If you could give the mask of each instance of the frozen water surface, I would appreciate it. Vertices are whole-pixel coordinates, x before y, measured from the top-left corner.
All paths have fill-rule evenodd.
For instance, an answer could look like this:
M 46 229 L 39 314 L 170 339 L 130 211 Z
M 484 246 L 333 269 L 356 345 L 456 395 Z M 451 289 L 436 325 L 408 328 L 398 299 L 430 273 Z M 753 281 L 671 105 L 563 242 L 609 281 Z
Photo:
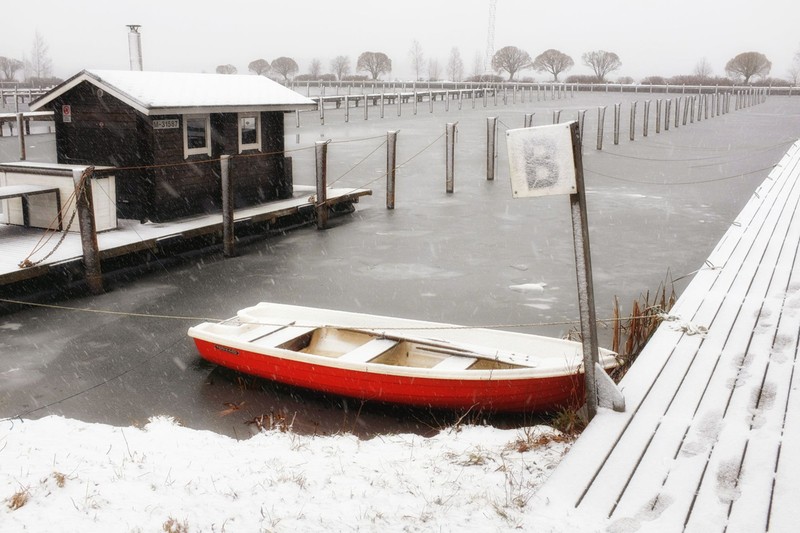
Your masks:
M 299 130 L 292 115 L 286 116 L 286 149 L 292 151 L 296 183 L 314 184 L 313 141 L 324 139 L 339 141 L 328 145 L 328 181 L 338 187 L 370 187 L 374 196 L 362 198 L 354 213 L 331 220 L 329 229 L 319 232 L 311 226 L 239 247 L 240 256 L 224 260 L 218 252 L 115 278 L 104 295 L 57 302 L 65 305 L 160 317 L 96 314 L 40 308 L 23 309 L 0 319 L 0 417 L 54 415 L 121 425 L 146 422 L 153 415 L 170 415 L 187 426 L 242 437 L 253 430 L 246 422 L 264 414 L 279 413 L 294 421 L 295 431 L 313 433 L 352 431 L 363 437 L 386 431 L 428 432 L 447 417 L 332 398 L 275 385 L 211 367 L 199 359 L 185 329 L 205 318 L 226 318 L 261 300 L 479 326 L 501 325 L 525 332 L 559 336 L 578 326 L 569 203 L 566 197 L 511 200 L 503 129 L 521 127 L 525 113 L 535 112 L 534 125 L 551 123 L 553 109 L 562 109 L 561 121 L 570 120 L 585 108 L 584 159 L 598 318 L 609 318 L 614 295 L 626 306 L 643 291 L 654 290 L 668 275 L 675 278 L 678 293 L 705 259 L 760 182 L 799 134 L 800 98 L 772 97 L 764 104 L 655 134 L 653 114 L 648 138 L 641 131 L 641 101 L 665 96 L 582 92 L 574 98 L 493 106 L 451 103 L 449 113 L 440 101 L 431 115 L 425 102 L 413 116 L 412 104 L 404 104 L 399 119 L 394 106 L 386 106 L 384 120 L 373 106 L 366 122 L 361 108 L 351 110 L 349 123 L 344 123 L 344 110 L 326 109 L 324 126 L 316 113 L 303 113 Z M 398 130 L 396 209 L 385 210 L 385 150 L 380 146 L 387 130 Z M 620 146 L 613 145 L 611 112 L 606 115 L 604 151 L 595 151 L 597 106 L 622 102 Z M 454 195 L 445 194 L 444 134 L 446 122 L 458 122 Z M 487 116 L 499 116 L 497 177 L 486 181 L 485 140 Z M 54 160 L 53 135 L 29 136 L 29 159 Z M 635 142 L 628 141 L 628 114 L 632 100 L 640 100 Z M 16 137 L 0 139 L 1 160 L 16 160 Z M 490 420 L 498 425 L 522 423 L 522 418 L 495 417 Z M 601 328 L 601 342 L 607 345 L 611 334 Z

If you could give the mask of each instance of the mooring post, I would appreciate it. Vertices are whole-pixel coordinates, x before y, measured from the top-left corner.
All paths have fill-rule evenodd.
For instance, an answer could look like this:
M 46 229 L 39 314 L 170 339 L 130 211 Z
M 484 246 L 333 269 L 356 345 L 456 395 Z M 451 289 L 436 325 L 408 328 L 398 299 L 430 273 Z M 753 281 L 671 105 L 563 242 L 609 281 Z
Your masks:
M 325 121 L 324 112 L 324 101 L 322 96 L 320 96 L 319 99 L 319 109 L 320 121 L 321 125 L 324 125 Z
M 327 194 L 327 149 L 328 141 L 316 141 L 315 145 L 316 165 L 316 204 L 315 202 L 317 229 L 326 229 L 328 217 Z
M 413 97 L 414 100 L 413 105 L 413 115 L 417 116 L 418 108 L 418 93 L 415 87 Z
M 656 134 L 660 134 L 661 128 L 661 111 L 662 103 L 661 99 L 657 99 L 656 102 L 655 130 Z
M 553 113 L 553 124 L 558 124 L 560 121 L 560 116 L 561 110 L 554 110 Z
M 527 127 L 532 127 L 533 123 L 533 119 L 534 113 L 528 113 L 524 115 L 524 127 L 529 128 Z
M 386 199 L 386 209 L 394 209 L 395 205 L 396 162 L 396 149 L 397 131 L 387 131 L 387 168 L 386 172 L 387 176 Z
M 664 131 L 668 131 L 670 127 L 671 111 L 671 107 L 672 99 L 665 99 L 664 122 Z
M 18 132 L 19 148 L 19 156 L 20 160 L 26 160 L 25 133 L 23 122 L 23 113 L 16 113 L 16 119 Z
M 709 101 L 707 95 L 704 95 L 704 119 L 708 120 L 709 116 Z
M 582 144 L 584 136 L 584 126 L 586 110 L 578 110 L 576 119 L 578 123 L 579 129 L 579 136 Z
M 343 98 L 344 112 L 344 118 L 346 123 L 350 122 L 349 121 L 349 98 L 346 94 Z M 338 90 L 338 85 L 337 88 Z
M 619 143 L 620 126 L 621 110 L 621 103 L 614 103 L 614 145 L 618 145 Z
M 447 123 L 446 126 L 446 193 L 454 193 L 454 149 L 455 141 L 456 123 Z
M 497 127 L 497 117 L 487 117 L 487 167 L 486 180 L 494 180 L 495 174 L 495 168 L 497 141 L 496 137 Z
M 75 191 L 76 204 L 75 208 L 78 216 L 83 254 L 83 263 L 85 276 L 90 293 L 94 295 L 103 294 L 103 288 L 99 249 L 94 214 L 92 190 L 92 176 L 95 168 L 90 166 L 83 169 L 73 169 L 72 174 Z
M 643 119 L 643 137 L 647 137 L 649 128 L 649 118 L 650 100 L 645 100 L 644 104 Z
M 363 116 L 364 120 L 368 120 L 369 114 L 368 107 L 369 109 L 369 98 L 367 93 L 365 92 L 363 95 L 364 103 Z
M 573 154 L 575 169 L 576 193 L 570 194 L 571 215 L 574 241 L 574 250 L 576 262 L 576 271 L 581 328 L 583 359 L 587 412 L 590 421 L 596 414 L 598 406 L 597 386 L 595 372 L 596 364 L 599 360 L 599 354 L 596 315 L 594 297 L 587 211 L 581 150 L 580 135 L 576 124 L 570 125 L 573 142 Z
M 602 150 L 603 143 L 604 129 L 604 125 L 606 106 L 598 107 L 598 118 L 597 137 L 597 141 L 596 150 Z
M 674 127 L 677 128 L 679 127 L 679 118 L 680 112 L 681 96 L 676 96 L 675 101 L 674 123 Z
M 695 112 L 696 96 L 693 95 L 689 98 L 691 98 L 690 119 L 690 123 L 694 123 Z
M 234 187 L 231 180 L 230 173 L 230 155 L 220 155 L 220 167 L 222 202 L 223 248 L 223 257 L 234 257 L 236 254 L 235 245 L 234 222 Z
M 637 101 L 631 102 L 630 120 L 629 133 L 630 141 L 635 141 L 635 127 L 636 113 Z
M 396 98 L 397 100 L 396 104 L 397 112 L 397 116 L 399 117 L 401 116 L 402 100 L 402 94 L 399 90 L 396 94 Z

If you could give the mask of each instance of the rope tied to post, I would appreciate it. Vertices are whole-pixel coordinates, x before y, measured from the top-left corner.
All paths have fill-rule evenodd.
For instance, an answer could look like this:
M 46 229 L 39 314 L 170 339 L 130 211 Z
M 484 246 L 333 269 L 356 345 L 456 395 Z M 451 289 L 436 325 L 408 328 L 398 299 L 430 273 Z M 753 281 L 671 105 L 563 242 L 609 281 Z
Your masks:
M 19 268 L 30 268 L 38 265 L 51 257 L 64 242 L 75 219 L 77 214 L 77 208 L 73 208 L 73 204 L 80 194 L 86 196 L 86 184 L 95 170 L 95 166 L 89 166 L 82 172 L 81 177 L 76 187 L 67 199 L 63 206 L 50 223 L 42 236 L 30 252 L 18 265 Z M 71 209 L 72 211 L 68 222 L 65 228 L 61 231 L 62 235 L 51 250 L 41 258 L 35 261 L 31 260 L 34 255 L 43 249 L 52 238 L 57 231 L 56 229 L 57 221 L 63 218 L 63 215 Z

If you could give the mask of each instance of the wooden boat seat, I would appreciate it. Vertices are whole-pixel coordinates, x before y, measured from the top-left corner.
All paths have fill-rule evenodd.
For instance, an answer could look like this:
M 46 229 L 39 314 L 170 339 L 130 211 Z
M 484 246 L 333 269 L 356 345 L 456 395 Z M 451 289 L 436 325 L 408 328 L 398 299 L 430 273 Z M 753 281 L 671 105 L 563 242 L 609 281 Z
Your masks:
M 396 340 L 380 338 L 375 338 L 349 352 L 345 353 L 337 359 L 343 361 L 359 363 L 366 363 L 372 361 L 398 344 Z
M 272 333 L 268 333 L 249 342 L 258 346 L 274 348 L 283 344 L 289 342 L 315 330 L 315 327 L 295 326 L 282 326 Z
M 286 327 L 286 325 L 277 325 L 273 324 L 271 325 L 266 325 L 260 326 L 247 332 L 241 336 L 241 340 L 245 342 L 253 342 L 269 335 L 277 331 Z
M 478 359 L 474 357 L 468 357 L 457 355 L 453 355 L 444 359 L 440 362 L 432 367 L 434 370 L 465 370 L 474 364 Z

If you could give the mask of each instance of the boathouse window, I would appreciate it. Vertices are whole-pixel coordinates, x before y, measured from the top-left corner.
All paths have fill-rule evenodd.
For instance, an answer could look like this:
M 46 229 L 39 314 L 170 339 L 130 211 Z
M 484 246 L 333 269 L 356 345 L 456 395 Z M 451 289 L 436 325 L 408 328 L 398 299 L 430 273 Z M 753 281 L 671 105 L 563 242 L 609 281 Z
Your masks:
M 239 151 L 240 153 L 246 150 L 261 150 L 261 144 L 260 117 L 259 113 L 239 113 L 239 126 L 238 130 L 239 136 Z
M 192 155 L 205 154 L 211 156 L 210 131 L 210 115 L 188 115 L 184 117 L 183 125 L 184 141 L 184 154 L 186 159 Z

